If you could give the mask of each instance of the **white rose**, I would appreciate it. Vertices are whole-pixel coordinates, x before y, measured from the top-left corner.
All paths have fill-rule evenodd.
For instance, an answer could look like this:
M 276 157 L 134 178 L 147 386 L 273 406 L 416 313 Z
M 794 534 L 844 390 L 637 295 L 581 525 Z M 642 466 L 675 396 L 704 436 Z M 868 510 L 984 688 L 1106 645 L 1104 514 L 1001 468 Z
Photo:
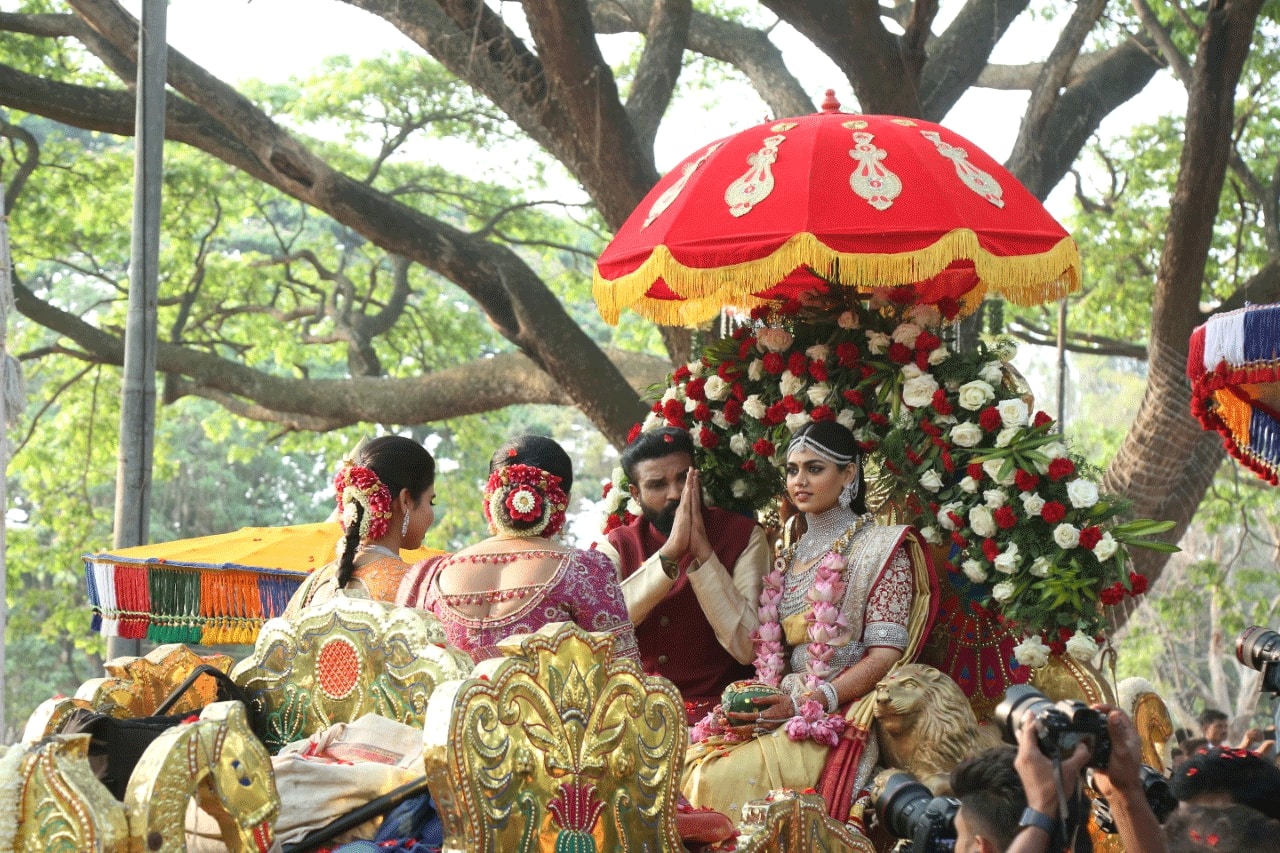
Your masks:
M 1072 506 L 1076 508 L 1090 508 L 1098 502 L 1099 495 L 1097 485 L 1091 481 L 1078 477 L 1067 484 L 1067 493 Z
M 1004 427 L 1018 427 L 1025 426 L 1028 422 L 1029 411 L 1026 402 L 1019 398 L 1002 400 L 996 405 L 1001 417 Z
M 684 402 L 684 407 L 686 412 L 691 412 L 695 410 L 700 402 L 692 398 L 686 398 Z
M 629 498 L 626 503 L 626 512 L 634 516 L 639 516 L 642 514 L 642 510 L 637 501 L 633 498 Z
M 764 375 L 763 361 L 759 359 L 753 359 L 748 367 L 747 373 L 748 377 L 751 381 L 760 381 Z
M 1051 565 L 1047 557 L 1039 556 L 1034 560 L 1029 568 L 1029 572 L 1033 575 L 1037 577 L 1043 578 L 1048 576 L 1051 568 Z
M 936 527 L 928 526 L 920 529 L 921 534 L 925 540 L 931 544 L 937 545 L 942 543 L 943 539 Z
M 983 439 L 983 432 L 980 426 L 974 422 L 964 421 L 953 427 L 950 434 L 950 440 L 955 444 L 962 447 L 974 447 Z
M 962 490 L 969 493 L 976 493 L 978 489 L 978 481 L 971 477 L 967 476 L 961 480 L 959 485 Z
M 810 387 L 806 393 L 811 403 L 816 406 L 821 405 L 825 402 L 832 392 L 831 386 L 825 383 L 819 383 Z
M 702 433 L 702 429 L 695 429 L 690 431 L 691 440 L 695 447 L 702 448 L 703 446 L 701 438 Z
M 1091 661 L 1098 651 L 1098 647 L 1094 640 L 1078 630 L 1066 643 L 1066 652 L 1078 661 L 1087 662 Z
M 746 414 L 757 420 L 763 418 L 766 413 L 767 408 L 758 394 L 752 394 L 747 397 L 743 404 L 743 409 Z
M 1055 527 L 1053 534 L 1053 538 L 1056 544 L 1065 550 L 1068 550 L 1077 546 L 1079 542 L 1079 529 L 1068 523 L 1061 523 Z
M 871 331 L 867 333 L 869 351 L 873 354 L 884 354 L 888 349 L 890 342 L 889 336 L 883 333 Z
M 931 351 L 928 357 L 928 363 L 933 366 L 941 365 L 951 355 L 945 344 Z
M 995 397 L 994 390 L 991 384 L 982 380 L 973 380 L 960 386 L 958 393 L 958 402 L 961 407 L 970 411 L 977 411 L 982 408 Z
M 922 330 L 918 325 L 909 322 L 898 325 L 894 330 L 892 334 L 892 339 L 896 342 L 900 343 L 909 348 L 914 348 L 915 343 Z
M 1007 497 L 1006 493 L 1000 489 L 988 489 L 983 492 L 983 497 L 985 505 L 992 510 L 998 509 L 1006 503 Z
M 911 380 L 923 374 L 923 371 L 913 362 L 901 366 L 900 372 L 905 380 Z
M 1098 560 L 1104 561 L 1113 556 L 1118 549 L 1118 543 L 1108 532 L 1103 534 L 1092 550 Z
M 937 381 L 931 374 L 924 373 L 917 377 L 908 380 L 904 383 L 902 395 L 904 403 L 908 406 L 914 408 L 922 407 L 930 404 L 934 394 L 939 388 Z
M 738 432 L 733 434 L 729 441 L 729 446 L 732 452 L 742 457 L 748 456 L 751 452 L 751 443 L 743 433 Z
M 836 422 L 840 424 L 848 429 L 852 430 L 856 421 L 856 414 L 854 410 L 850 409 L 842 409 L 837 415 Z
M 950 502 L 941 506 L 936 514 L 936 518 L 939 525 L 947 531 L 955 531 L 956 525 L 949 516 L 959 508 L 960 504 L 955 502 Z
M 999 485 L 1009 485 L 1015 482 L 1016 470 L 1014 466 L 1010 466 L 1010 470 L 1001 477 L 1000 472 L 1004 465 L 1006 460 L 997 458 L 988 460 L 982 464 L 983 469 L 986 474 Z
M 817 361 L 825 361 L 829 355 L 829 347 L 825 345 L 813 345 L 805 350 L 805 354 L 811 359 Z
M 1022 427 L 1008 427 L 1001 430 L 997 435 L 995 442 L 995 447 L 1007 447 L 1018 433 L 1022 431 Z
M 786 415 L 785 419 L 785 423 L 789 431 L 793 433 L 810 421 L 809 413 L 801 412 Z
M 970 559 L 962 562 L 962 569 L 967 578 L 975 583 L 984 583 L 987 579 L 987 574 L 980 562 L 976 560 Z
M 623 468 L 619 466 L 615 466 L 612 470 L 610 476 L 611 483 L 617 484 L 621 483 L 625 475 Z
M 953 426 L 959 423 L 958 419 L 953 415 L 947 414 L 949 415 L 939 415 L 934 418 L 935 423 L 943 427 L 948 426 Z
M 741 498 L 746 495 L 747 488 L 745 482 L 740 479 L 732 481 L 731 488 L 731 492 L 735 498 Z
M 1038 635 L 1028 637 L 1014 648 L 1014 655 L 1021 664 L 1033 668 L 1042 667 L 1048 663 L 1051 651 Z
M 1044 498 L 1037 493 L 1031 492 L 1021 492 L 1019 496 L 1023 504 L 1025 515 L 1032 517 L 1039 516 L 1046 502 Z
M 920 478 L 919 483 L 922 487 L 931 492 L 936 492 L 942 487 L 943 483 L 937 471 L 930 469 L 923 474 Z
M 799 377 L 787 370 L 783 372 L 779 385 L 780 391 L 784 396 L 789 395 L 794 396 L 804 389 L 806 382 L 804 378 Z
M 707 379 L 704 388 L 705 396 L 710 400 L 720 401 L 726 398 L 731 390 L 730 384 L 717 375 L 713 375 Z
M 686 367 L 692 377 L 699 377 L 703 375 L 704 370 L 704 366 L 700 360 L 687 363 Z
M 677 386 L 668 387 L 665 391 L 660 401 L 664 403 L 671 400 L 675 400 L 684 401 L 684 385 L 675 385 Z
M 941 311 L 933 304 L 918 304 L 912 306 L 907 312 L 906 316 L 908 320 L 924 328 L 932 328 L 938 326 L 942 320 Z
M 992 513 L 987 507 L 981 505 L 971 508 L 968 514 L 969 525 L 977 536 L 990 537 L 996 533 L 997 529 Z
M 1061 442 L 1052 442 L 1043 446 L 1040 451 L 1044 456 L 1051 460 L 1067 456 L 1068 450 L 1065 444 Z
M 713 424 L 721 429 L 728 431 L 731 425 L 722 411 L 717 410 L 713 414 L 711 420 Z
M 1006 574 L 1013 574 L 1017 569 L 1022 561 L 1016 543 L 1011 543 L 1006 550 L 998 555 L 993 562 L 993 565 L 996 570 Z
M 614 514 L 620 511 L 627 501 L 629 496 L 627 492 L 615 486 L 606 497 L 604 507 L 604 511 L 608 514 Z
M 994 585 L 991 593 L 994 600 L 998 602 L 1003 602 L 1012 597 L 1015 591 L 1015 587 L 1012 582 L 1004 581 Z
M 781 352 L 787 350 L 791 345 L 793 341 L 792 335 L 784 329 L 773 327 L 766 327 L 757 334 L 758 345 L 762 348 L 774 352 Z
M 984 364 L 980 370 L 979 375 L 985 381 L 993 385 L 998 384 L 1002 381 L 1003 376 L 1002 365 L 1000 361 L 991 361 Z
M 642 432 L 648 432 L 660 428 L 666 424 L 664 416 L 655 412 L 650 412 L 646 417 L 642 425 Z
M 858 318 L 854 315 L 852 311 L 845 311 L 837 318 L 837 323 L 841 329 L 853 329 L 859 327 Z

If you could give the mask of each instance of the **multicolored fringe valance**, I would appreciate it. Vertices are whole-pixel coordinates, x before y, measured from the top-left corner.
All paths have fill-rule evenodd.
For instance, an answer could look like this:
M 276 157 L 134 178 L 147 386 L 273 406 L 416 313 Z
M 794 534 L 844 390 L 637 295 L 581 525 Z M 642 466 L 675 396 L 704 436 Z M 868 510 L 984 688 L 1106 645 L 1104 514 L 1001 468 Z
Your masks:
M 1280 305 L 1253 306 L 1216 316 L 1194 330 L 1190 341 L 1187 372 L 1192 384 L 1191 411 L 1204 428 L 1222 434 L 1225 449 L 1244 466 L 1272 485 L 1280 483 Z

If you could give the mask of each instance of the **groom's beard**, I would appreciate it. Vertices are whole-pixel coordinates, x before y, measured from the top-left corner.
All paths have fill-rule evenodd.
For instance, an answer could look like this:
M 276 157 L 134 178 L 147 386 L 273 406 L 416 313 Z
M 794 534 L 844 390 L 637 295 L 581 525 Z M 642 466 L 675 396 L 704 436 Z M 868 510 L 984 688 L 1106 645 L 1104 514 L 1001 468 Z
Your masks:
M 675 517 L 679 507 L 679 501 L 670 501 L 660 510 L 654 510 L 646 506 L 642 506 L 642 516 L 665 536 L 670 536 L 675 521 Z

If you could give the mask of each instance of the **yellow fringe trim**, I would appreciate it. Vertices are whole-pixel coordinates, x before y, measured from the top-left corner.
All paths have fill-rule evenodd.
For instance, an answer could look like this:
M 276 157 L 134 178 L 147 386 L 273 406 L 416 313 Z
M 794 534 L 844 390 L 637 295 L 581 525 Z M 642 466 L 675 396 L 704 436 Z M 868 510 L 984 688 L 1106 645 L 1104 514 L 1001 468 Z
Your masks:
M 1016 305 L 1029 306 L 1061 298 L 1080 289 L 1080 261 L 1077 243 L 1069 235 L 1045 253 L 1001 258 L 981 248 L 976 232 L 964 228 L 951 231 L 928 247 L 908 252 L 880 254 L 846 253 L 833 250 L 810 232 L 797 233 L 770 255 L 760 259 L 714 268 L 689 267 L 676 260 L 666 246 L 658 245 L 639 268 L 614 280 L 603 279 L 597 265 L 593 275 L 593 295 L 603 319 L 615 326 L 623 308 L 630 308 L 659 324 L 695 326 L 715 316 L 721 308 L 730 305 L 750 308 L 764 301 L 753 295 L 774 286 L 801 265 L 811 267 L 832 281 L 862 290 L 909 285 L 932 278 L 957 260 L 973 261 L 981 290 L 976 300 L 968 296 L 962 301 L 974 308 L 986 291 L 994 291 Z M 659 277 L 681 300 L 661 300 L 644 296 Z

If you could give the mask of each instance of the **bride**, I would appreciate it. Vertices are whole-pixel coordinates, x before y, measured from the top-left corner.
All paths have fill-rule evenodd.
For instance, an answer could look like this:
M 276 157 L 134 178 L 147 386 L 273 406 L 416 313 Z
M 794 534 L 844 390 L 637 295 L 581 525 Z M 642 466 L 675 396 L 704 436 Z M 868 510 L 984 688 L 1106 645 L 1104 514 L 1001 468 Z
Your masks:
M 805 515 L 806 529 L 798 541 L 780 552 L 761 597 L 756 664 L 758 684 L 731 685 L 752 699 L 729 710 L 721 706 L 695 727 L 682 781 L 683 792 L 695 806 L 714 808 L 738 822 L 743 804 L 776 789 L 818 788 L 833 818 L 847 820 L 854 795 L 865 786 L 878 755 L 870 727 L 874 686 L 898 665 L 916 656 L 934 612 L 936 583 L 921 536 L 910 526 L 877 526 L 865 506 L 861 452 L 851 431 L 832 421 L 808 423 L 794 434 L 786 456 L 786 489 L 791 502 Z

